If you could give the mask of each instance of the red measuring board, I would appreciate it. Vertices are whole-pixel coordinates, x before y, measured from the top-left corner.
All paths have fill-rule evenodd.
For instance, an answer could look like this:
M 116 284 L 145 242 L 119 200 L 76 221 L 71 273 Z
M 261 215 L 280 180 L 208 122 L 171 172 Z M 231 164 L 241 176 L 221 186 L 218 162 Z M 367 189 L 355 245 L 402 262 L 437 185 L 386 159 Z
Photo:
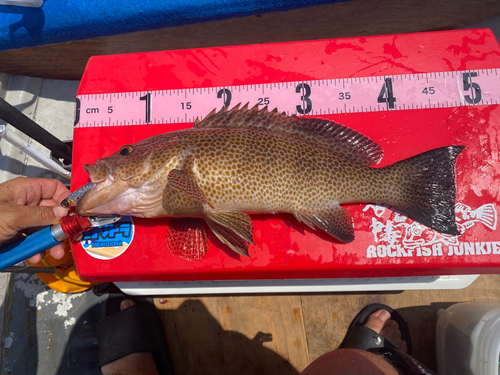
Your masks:
M 462 235 L 458 237 L 441 235 L 381 206 L 358 204 L 345 205 L 354 220 L 355 242 L 344 244 L 319 231 L 313 231 L 286 214 L 253 216 L 255 246 L 250 245 L 249 258 L 235 254 L 211 235 L 208 256 L 198 261 L 190 261 L 172 256 L 164 241 L 169 218 L 133 220 L 88 236 L 72 248 L 80 276 L 88 281 L 162 281 L 376 277 L 488 273 L 498 273 L 500 265 L 500 234 L 497 221 L 500 205 L 499 131 L 500 127 L 500 48 L 491 30 L 480 29 L 412 34 L 236 46 L 94 57 L 90 59 L 79 87 L 75 122 L 72 191 L 90 181 L 82 166 L 113 153 L 123 145 L 135 143 L 149 136 L 191 127 L 194 119 L 227 102 L 261 104 L 290 113 L 331 119 L 358 131 L 379 143 L 384 150 L 383 166 L 438 147 L 463 144 L 467 147 L 458 158 L 456 219 Z M 99 256 L 99 246 L 116 253 L 111 256 Z

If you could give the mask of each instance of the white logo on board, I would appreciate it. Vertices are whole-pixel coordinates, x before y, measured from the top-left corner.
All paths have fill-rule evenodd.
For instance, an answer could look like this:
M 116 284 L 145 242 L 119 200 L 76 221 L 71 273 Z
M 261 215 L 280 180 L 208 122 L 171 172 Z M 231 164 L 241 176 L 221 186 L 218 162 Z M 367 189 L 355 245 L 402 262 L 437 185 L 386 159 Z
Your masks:
M 443 249 L 447 255 L 477 255 L 500 254 L 500 242 L 481 242 L 463 243 L 459 241 L 459 237 L 439 233 L 419 223 L 410 220 L 404 215 L 390 211 L 392 217 L 387 220 L 381 220 L 389 206 L 381 205 L 368 205 L 363 209 L 364 213 L 372 209 L 376 217 L 372 218 L 371 229 L 376 245 L 370 245 L 367 250 L 367 257 L 371 258 L 427 256 L 443 256 Z M 497 212 L 493 204 L 486 204 L 474 209 L 462 203 L 456 203 L 455 210 L 457 227 L 462 234 L 476 225 L 481 225 L 493 231 L 497 229 Z

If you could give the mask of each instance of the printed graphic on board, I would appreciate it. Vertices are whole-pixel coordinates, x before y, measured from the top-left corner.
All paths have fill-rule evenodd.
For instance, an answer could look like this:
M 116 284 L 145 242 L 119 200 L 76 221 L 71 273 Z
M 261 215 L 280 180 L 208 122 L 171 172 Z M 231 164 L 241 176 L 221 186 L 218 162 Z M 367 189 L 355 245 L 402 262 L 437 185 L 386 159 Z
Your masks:
M 407 218 L 407 217 L 389 210 L 390 219 L 386 219 L 388 206 L 380 205 L 367 205 L 362 211 L 373 210 L 376 217 L 372 218 L 371 228 L 376 245 L 370 245 L 367 249 L 367 258 L 396 258 L 438 256 L 452 256 L 500 254 L 500 242 L 460 242 L 460 236 L 453 236 L 439 233 Z M 494 204 L 486 204 L 474 209 L 462 203 L 456 203 L 455 208 L 456 221 L 458 229 L 462 234 L 476 225 L 481 225 L 492 231 L 497 230 L 497 221 L 498 215 Z
M 84 232 L 81 244 L 88 254 L 95 258 L 105 260 L 116 258 L 125 252 L 131 243 L 133 239 L 135 228 L 131 217 L 125 216 L 115 223 L 96 228 L 90 231 Z

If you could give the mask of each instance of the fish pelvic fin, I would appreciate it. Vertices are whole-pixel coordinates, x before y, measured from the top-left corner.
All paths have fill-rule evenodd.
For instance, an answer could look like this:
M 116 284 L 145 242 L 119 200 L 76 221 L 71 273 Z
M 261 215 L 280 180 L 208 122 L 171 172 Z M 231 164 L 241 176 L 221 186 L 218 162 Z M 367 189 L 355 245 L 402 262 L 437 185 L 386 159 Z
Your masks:
M 170 188 L 180 192 L 187 196 L 189 198 L 202 204 L 213 208 L 212 204 L 209 201 L 199 186 L 194 175 L 188 171 L 184 170 L 174 169 L 169 172 L 167 180 L 167 188 Z
M 465 146 L 450 146 L 436 149 L 420 154 L 382 169 L 390 171 L 400 184 L 396 190 L 400 191 L 394 202 L 382 202 L 389 204 L 394 209 L 422 224 L 443 234 L 456 235 L 461 235 L 456 225 L 455 212 L 456 187 L 455 180 L 455 165 L 457 157 Z
M 268 132 L 296 137 L 301 141 L 318 146 L 327 147 L 330 152 L 335 152 L 357 164 L 368 166 L 377 164 L 383 158 L 383 149 L 374 141 L 360 133 L 343 125 L 324 119 L 298 117 L 294 115 L 289 116 L 284 112 L 280 113 L 277 109 L 270 111 L 266 107 L 259 109 L 257 105 L 248 110 L 248 103 L 240 109 L 240 103 L 229 110 L 227 106 L 217 112 L 214 110 L 201 121 L 195 122 L 194 128 L 208 128 L 245 129 Z
M 205 257 L 208 252 L 208 238 L 203 219 L 189 218 L 172 218 L 167 228 L 166 242 L 169 249 L 174 256 L 191 261 L 196 261 Z
M 329 207 L 311 208 L 306 208 L 296 212 L 294 214 L 298 221 L 303 222 L 312 229 L 318 228 L 326 232 L 333 237 L 345 243 L 353 242 L 354 238 L 354 230 L 351 216 L 346 209 L 337 204 Z
M 253 237 L 253 225 L 250 216 L 246 214 L 238 212 L 220 210 L 220 211 L 205 209 L 205 220 L 210 228 L 221 242 L 229 246 L 235 252 L 242 255 L 249 256 L 248 249 L 249 243 L 254 244 Z

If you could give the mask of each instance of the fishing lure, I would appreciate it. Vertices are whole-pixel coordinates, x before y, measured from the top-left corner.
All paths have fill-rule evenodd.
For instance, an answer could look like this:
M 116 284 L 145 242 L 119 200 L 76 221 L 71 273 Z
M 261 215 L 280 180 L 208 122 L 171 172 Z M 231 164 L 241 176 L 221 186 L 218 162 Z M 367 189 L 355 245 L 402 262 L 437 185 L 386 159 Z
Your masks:
M 66 208 L 69 207 L 75 206 L 82 196 L 90 189 L 95 185 L 91 182 L 81 187 L 72 193 L 65 199 L 61 202 L 61 206 Z

